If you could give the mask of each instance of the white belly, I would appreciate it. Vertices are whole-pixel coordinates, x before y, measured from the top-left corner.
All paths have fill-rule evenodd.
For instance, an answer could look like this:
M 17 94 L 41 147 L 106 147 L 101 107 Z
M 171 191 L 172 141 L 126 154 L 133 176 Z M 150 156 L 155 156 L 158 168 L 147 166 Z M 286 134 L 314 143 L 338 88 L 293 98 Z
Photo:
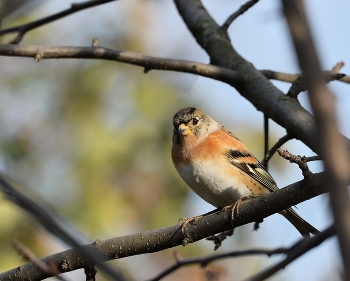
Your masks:
M 193 191 L 203 199 L 214 206 L 218 207 L 222 207 L 234 204 L 237 200 L 246 195 L 250 195 L 251 193 L 249 189 L 244 184 L 234 177 L 229 177 L 223 173 L 226 168 L 232 168 L 231 164 L 227 163 L 227 167 L 219 167 L 210 161 L 204 162 L 202 160 L 200 164 L 196 162 L 191 165 L 179 165 L 177 169 L 180 175 L 186 183 L 190 186 Z

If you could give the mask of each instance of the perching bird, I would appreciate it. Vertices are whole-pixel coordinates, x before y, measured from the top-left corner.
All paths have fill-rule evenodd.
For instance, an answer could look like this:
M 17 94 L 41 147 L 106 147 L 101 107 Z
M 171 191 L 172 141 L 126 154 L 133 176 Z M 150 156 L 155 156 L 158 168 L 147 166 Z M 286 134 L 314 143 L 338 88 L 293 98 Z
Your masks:
M 198 195 L 213 206 L 220 208 L 234 204 L 244 197 L 263 195 L 279 190 L 274 180 L 264 167 L 242 143 L 242 142 L 223 126 L 216 122 L 209 116 L 200 110 L 192 107 L 187 107 L 179 111 L 174 115 L 173 120 L 174 129 L 172 139 L 172 160 L 178 172 L 182 178 L 193 190 Z M 305 237 L 309 237 L 311 233 L 316 235 L 319 231 L 300 217 L 293 209 L 289 208 L 280 213 Z

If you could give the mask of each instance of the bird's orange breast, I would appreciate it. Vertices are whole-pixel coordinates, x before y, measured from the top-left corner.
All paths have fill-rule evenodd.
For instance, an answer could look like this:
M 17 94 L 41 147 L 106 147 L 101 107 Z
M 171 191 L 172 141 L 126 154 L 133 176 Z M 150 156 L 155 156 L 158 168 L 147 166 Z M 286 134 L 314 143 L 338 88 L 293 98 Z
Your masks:
M 172 147 L 172 158 L 175 166 L 182 164 L 189 164 L 195 161 L 200 161 L 209 159 L 213 160 L 217 157 L 224 157 L 224 155 L 227 145 L 223 145 L 222 141 L 217 137 L 215 133 L 210 134 L 203 140 L 200 139 L 193 134 L 188 135 L 181 138 L 180 143 Z

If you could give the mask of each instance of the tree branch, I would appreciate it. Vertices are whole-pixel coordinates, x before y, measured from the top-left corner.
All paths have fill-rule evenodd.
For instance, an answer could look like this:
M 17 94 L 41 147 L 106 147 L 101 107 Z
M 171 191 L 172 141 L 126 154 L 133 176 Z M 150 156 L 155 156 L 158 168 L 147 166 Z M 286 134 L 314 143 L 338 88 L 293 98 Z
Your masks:
M 187 233 L 189 237 L 185 237 L 181 230 L 182 225 L 178 224 L 164 228 L 110 239 L 93 243 L 82 247 L 84 251 L 88 251 L 92 255 L 98 255 L 101 262 L 136 255 L 160 251 L 175 246 L 182 245 L 184 240 L 189 238 L 193 242 L 197 241 L 224 231 L 231 229 L 232 225 L 236 227 L 252 222 L 259 221 L 268 216 L 316 196 L 321 194 L 327 192 L 323 173 L 312 175 L 309 179 L 295 183 L 273 193 L 254 199 L 244 201 L 240 206 L 240 215 L 235 217 L 234 221 L 231 221 L 231 210 L 221 211 L 205 216 L 201 217 L 196 220 L 195 225 L 190 223 L 187 227 Z M 91 262 L 78 249 L 73 249 L 67 251 L 55 254 L 41 259 L 44 263 L 51 263 L 57 267 L 61 272 L 67 272 L 86 267 L 91 266 Z M 29 280 L 41 280 L 48 277 L 48 274 L 37 269 L 33 263 L 29 263 L 22 266 L 0 274 L 0 280 L 7 280 L 11 278 L 12 281 Z
M 280 72 L 269 70 L 260 70 L 260 71 L 266 78 L 280 81 L 292 83 L 302 74 L 291 74 Z M 350 76 L 345 75 L 337 80 L 350 84 Z M 330 75 L 334 72 L 332 71 L 324 71 L 322 72 L 326 75 Z
M 237 251 L 233 251 L 220 253 L 211 255 L 204 257 L 190 258 L 182 259 L 178 259 L 175 264 L 174 264 L 156 276 L 146 281 L 157 281 L 163 278 L 180 268 L 188 265 L 199 264 L 203 267 L 206 267 L 210 263 L 217 260 L 225 258 L 240 257 L 251 255 L 266 255 L 269 257 L 273 255 L 284 254 L 288 252 L 288 248 L 278 248 L 273 250 L 261 249 L 257 249 Z
M 27 261 L 31 262 L 42 271 L 47 272 L 49 276 L 50 275 L 54 276 L 58 279 L 62 281 L 66 281 L 63 277 L 58 275 L 60 273 L 56 267 L 45 263 L 38 259 L 37 258 L 30 250 L 23 245 L 17 241 L 13 241 L 12 244 L 15 250 Z
M 302 92 L 307 90 L 307 86 L 306 84 L 305 77 L 302 75 L 300 75 L 292 84 L 289 90 L 288 89 L 287 95 L 292 98 L 297 99 L 297 96 Z M 338 80 L 346 76 L 345 74 L 335 73 L 333 73 L 333 69 L 331 73 L 325 73 L 324 76 L 324 82 L 327 83 L 332 82 L 330 81 Z
M 323 78 L 319 62 L 303 5 L 302 0 L 283 0 L 283 10 L 285 14 L 298 58 L 301 69 L 305 78 L 305 83 L 308 90 L 310 102 L 314 113 L 317 129 L 316 133 L 319 141 L 316 144 L 324 163 L 327 183 L 332 187 L 330 190 L 330 199 L 340 248 L 342 255 L 346 281 L 350 279 L 350 245 L 349 241 L 350 233 L 350 222 L 348 218 L 350 211 L 350 204 L 349 195 L 347 187 L 349 179 L 350 164 L 349 161 L 347 144 L 338 129 L 335 111 L 335 97 L 328 89 L 323 82 Z
M 116 0 L 91 0 L 86 2 L 78 3 L 72 3 L 71 8 L 64 10 L 60 12 L 44 18 L 25 24 L 13 27 L 0 30 L 0 36 L 6 34 L 11 33 L 18 32 L 17 36 L 9 44 L 18 44 L 23 38 L 26 33 L 31 30 L 59 19 L 82 10 L 85 9 L 111 2 Z
M 277 150 L 279 148 L 284 144 L 293 138 L 290 135 L 286 134 L 286 135 L 279 139 L 276 143 L 268 152 L 265 156 L 261 162 L 266 168 L 266 163 L 270 160 L 273 155 Z
M 238 72 L 208 64 L 191 61 L 158 58 L 144 55 L 134 52 L 119 50 L 114 50 L 107 48 L 98 46 L 84 47 L 78 47 L 62 46 L 58 47 L 48 46 L 21 46 L 5 44 L 0 45 L 0 56 L 9 56 L 30 57 L 34 58 L 38 61 L 45 59 L 59 58 L 64 59 L 68 58 L 89 59 L 100 59 L 116 61 L 144 67 L 146 73 L 147 72 L 153 69 L 171 71 L 176 71 L 190 73 L 210 78 L 227 83 L 232 85 L 240 82 L 241 78 Z
M 269 120 L 268 116 L 264 114 L 264 154 L 265 156 L 264 160 L 267 159 L 266 161 L 261 164 L 268 170 L 268 160 L 270 160 L 266 158 L 267 155 L 269 150 Z
M 302 141 L 315 151 L 317 140 L 313 134 L 314 126 L 314 121 L 312 116 L 299 104 L 288 98 L 267 80 L 261 78 L 260 72 L 255 69 L 250 69 L 252 77 L 247 76 L 246 69 L 240 67 L 235 71 L 223 67 L 196 62 L 158 58 L 147 56 L 137 53 L 120 50 L 114 50 L 107 48 L 97 46 L 85 47 L 68 47 L 63 46 L 59 47 L 47 46 L 21 46 L 5 44 L 0 45 L 0 56 L 34 57 L 38 62 L 42 59 L 63 58 L 83 58 L 112 60 L 140 66 L 145 68 L 145 73 L 153 69 L 191 73 L 210 78 L 235 86 L 239 90 L 260 110 L 266 113 L 268 117 L 285 128 L 292 137 Z M 264 83 L 263 87 L 254 88 L 253 86 L 260 83 Z M 252 67 L 250 63 L 243 61 L 251 68 Z M 250 79 L 259 79 L 258 83 Z M 248 86 L 247 81 L 252 81 Z M 247 89 L 246 88 L 241 85 L 246 85 Z
M 224 31 L 227 32 L 228 27 L 229 27 L 234 20 L 244 13 L 258 2 L 260 0 L 250 0 L 239 8 L 236 12 L 229 16 L 228 18 L 220 28 Z
M 308 162 L 315 161 L 322 161 L 322 158 L 319 156 L 309 156 L 311 157 L 306 157 L 306 161 Z
M 273 266 L 267 269 L 262 271 L 255 275 L 245 280 L 246 281 L 260 281 L 265 280 L 281 269 L 285 268 L 289 264 L 296 259 L 308 251 L 318 246 L 327 239 L 335 234 L 335 229 L 334 225 L 332 225 L 326 229 L 326 230 L 311 238 L 302 240 L 297 243 L 288 250 L 286 258 Z
M 261 111 L 278 124 L 286 129 L 288 134 L 292 137 L 301 141 L 318 154 L 319 153 L 318 140 L 316 133 L 315 121 L 312 115 L 308 112 L 296 101 L 285 95 L 277 88 L 261 73 L 249 62 L 240 56 L 232 46 L 228 38 L 222 35 L 217 24 L 208 13 L 202 4 L 199 0 L 174 0 L 180 14 L 200 46 L 208 53 L 212 64 L 230 69 L 235 71 L 239 71 L 242 77 L 242 82 L 234 86 L 240 94 L 248 100 L 260 111 Z M 349 148 L 350 143 L 348 139 Z
M 117 269 L 113 268 L 106 264 L 100 264 L 102 257 L 100 253 L 96 252 L 93 254 L 85 248 L 80 246 L 86 243 L 82 235 L 77 235 L 77 231 L 68 225 L 65 221 L 60 218 L 41 203 L 20 191 L 15 187 L 16 185 L 13 181 L 3 175 L 0 174 L 0 189 L 6 196 L 6 198 L 14 203 L 28 214 L 32 215 L 36 220 L 50 232 L 76 249 L 75 251 L 77 255 L 82 257 L 87 265 L 98 264 L 99 268 L 109 276 L 112 280 L 121 281 L 125 280 L 124 276 Z M 30 280 L 36 275 L 37 263 L 42 263 L 56 270 L 52 271 L 40 270 L 43 276 L 49 277 L 57 274 L 57 270 L 63 272 L 62 269 L 66 268 L 67 263 L 63 260 L 59 263 L 55 263 L 49 259 L 47 260 L 37 260 L 31 264 L 33 265 L 31 273 L 19 268 L 15 277 L 21 279 L 12 279 L 15 280 L 21 280 L 22 276 L 26 280 Z M 9 277 L 4 278 L 0 277 L 0 280 L 8 280 Z M 40 280 L 47 277 L 42 277 Z
M 233 251 L 210 255 L 205 257 L 190 258 L 184 259 L 177 259 L 175 263 L 153 278 L 146 280 L 149 281 L 157 281 L 165 277 L 180 268 L 188 265 L 199 264 L 203 267 L 205 267 L 210 263 L 217 260 L 225 258 L 240 257 L 250 255 L 267 255 L 268 257 L 279 254 L 286 254 L 286 258 L 269 268 L 260 272 L 257 274 L 247 279 L 246 281 L 262 281 L 271 276 L 278 271 L 285 268 L 289 264 L 302 255 L 319 245 L 327 239 L 335 234 L 335 229 L 333 225 L 317 235 L 308 239 L 301 239 L 289 248 L 279 248 L 271 250 L 261 249 L 257 249 L 238 251 Z
M 277 149 L 278 154 L 285 159 L 290 161 L 290 163 L 294 163 L 298 165 L 299 169 L 301 170 L 303 175 L 305 179 L 309 178 L 312 174 L 312 173 L 309 169 L 307 164 L 307 160 L 305 156 L 301 157 L 303 156 L 297 155 L 297 156 L 292 154 L 286 150 L 283 150 L 279 148 L 280 149 Z

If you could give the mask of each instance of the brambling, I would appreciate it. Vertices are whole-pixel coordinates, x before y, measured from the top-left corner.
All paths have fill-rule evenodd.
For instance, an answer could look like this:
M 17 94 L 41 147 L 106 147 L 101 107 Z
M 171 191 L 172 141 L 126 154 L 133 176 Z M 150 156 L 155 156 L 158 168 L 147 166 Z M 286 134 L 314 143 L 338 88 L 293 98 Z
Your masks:
M 233 205 L 243 198 L 247 198 L 267 194 L 278 190 L 276 183 L 272 177 L 265 168 L 242 143 L 239 139 L 223 126 L 215 121 L 209 116 L 200 110 L 192 107 L 187 107 L 177 112 L 173 118 L 173 123 L 174 127 L 172 139 L 172 159 L 176 169 L 181 177 L 197 195 L 215 207 L 222 208 L 226 206 Z M 319 231 L 300 217 L 292 208 L 288 208 L 280 213 L 305 237 L 309 237 L 311 233 L 316 235 Z

